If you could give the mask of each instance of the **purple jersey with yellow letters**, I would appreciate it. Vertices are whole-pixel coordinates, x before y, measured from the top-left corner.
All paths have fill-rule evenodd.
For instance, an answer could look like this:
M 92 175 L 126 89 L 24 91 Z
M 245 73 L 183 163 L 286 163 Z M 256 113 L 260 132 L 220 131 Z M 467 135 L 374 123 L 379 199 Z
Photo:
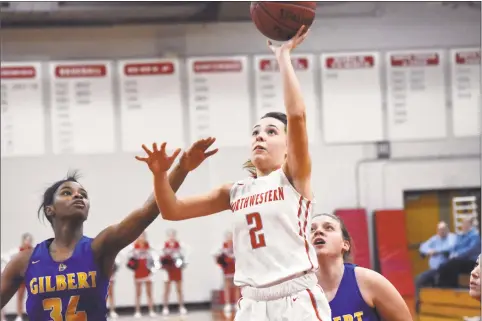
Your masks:
M 355 271 L 356 265 L 344 263 L 344 273 L 340 284 L 336 294 L 332 301 L 329 303 L 332 313 L 332 321 L 381 321 L 375 309 L 367 304 L 362 297 L 356 278 Z
M 28 294 L 26 305 L 26 310 L 30 320 L 39 321 L 61 321 L 68 320 L 85 321 L 89 320 L 102 321 L 106 320 L 107 310 L 106 304 L 109 282 L 109 278 L 102 273 L 100 267 L 96 264 L 91 246 L 93 239 L 83 236 L 77 244 L 71 257 L 63 262 L 55 262 L 48 251 L 53 239 L 49 239 L 38 244 L 33 251 L 25 276 L 25 284 Z

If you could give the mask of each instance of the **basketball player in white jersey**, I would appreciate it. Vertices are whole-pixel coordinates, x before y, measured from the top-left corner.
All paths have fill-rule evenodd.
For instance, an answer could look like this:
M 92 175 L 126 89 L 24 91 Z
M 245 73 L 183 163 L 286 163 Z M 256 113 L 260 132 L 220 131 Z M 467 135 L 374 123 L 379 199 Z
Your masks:
M 156 199 L 163 218 L 169 220 L 182 220 L 205 216 L 227 210 L 233 211 L 233 244 L 236 261 L 234 283 L 241 288 L 242 297 L 237 305 L 239 309 L 235 321 L 271 321 L 275 320 L 310 321 L 331 321 L 330 308 L 324 293 L 317 285 L 317 278 L 314 272 L 318 267 L 316 253 L 309 240 L 313 199 L 311 184 L 311 161 L 308 148 L 305 105 L 301 93 L 300 86 L 291 62 L 290 52 L 306 38 L 303 26 L 293 39 L 278 47 L 267 42 L 277 59 L 283 84 L 286 113 L 268 113 L 253 127 L 251 142 L 252 152 L 250 160 L 245 166 L 252 166 L 251 177 L 233 184 L 227 184 L 204 195 L 179 200 L 171 188 L 167 179 L 167 172 L 179 150 L 171 156 L 166 155 L 164 142 L 159 151 L 155 143 L 152 151 L 143 145 L 147 158 L 135 157 L 139 160 L 146 162 L 153 173 Z M 206 144 L 214 144 L 214 138 L 208 138 Z

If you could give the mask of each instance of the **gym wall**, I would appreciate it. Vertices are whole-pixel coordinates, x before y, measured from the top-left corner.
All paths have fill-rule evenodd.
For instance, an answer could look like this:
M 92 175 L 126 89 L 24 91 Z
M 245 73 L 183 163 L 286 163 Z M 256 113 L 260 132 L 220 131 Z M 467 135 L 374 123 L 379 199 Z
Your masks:
M 406 143 L 393 143 L 391 147 L 393 160 L 377 161 L 375 147 L 371 144 L 329 146 L 321 142 L 311 147 L 314 167 L 313 182 L 317 197 L 316 210 L 328 212 L 338 208 L 365 207 L 370 215 L 375 208 L 401 208 L 403 204 L 403 190 L 410 189 L 480 186 L 480 146 L 477 138 L 457 139 L 450 138 L 442 141 L 425 141 Z M 87 235 L 94 236 L 109 224 L 115 223 L 145 201 L 152 189 L 152 177 L 146 166 L 135 161 L 133 154 L 118 152 L 110 155 L 74 156 L 54 156 L 49 145 L 49 154 L 39 157 L 1 159 L 1 247 L 5 251 L 19 246 L 21 233 L 29 231 L 38 242 L 53 235 L 48 222 L 42 224 L 35 216 L 44 189 L 50 183 L 63 177 L 68 169 L 79 168 L 84 175 L 82 182 L 90 192 L 92 205 L 90 215 L 84 231 Z M 1 30 L 2 60 L 19 61 L 23 60 L 90 59 L 150 58 L 165 55 L 176 55 L 183 57 L 198 55 L 261 54 L 268 53 L 264 39 L 250 22 L 208 25 L 38 29 Z M 306 52 L 409 49 L 480 46 L 480 12 L 466 8 L 452 9 L 440 6 L 428 7 L 422 3 L 394 3 L 384 3 L 384 10 L 374 17 L 316 20 L 310 37 L 299 51 Z M 185 222 L 166 222 L 159 219 L 147 230 L 149 242 L 155 246 L 163 243 L 167 228 L 176 228 L 182 241 L 191 247 L 190 263 L 185 272 L 186 302 L 210 301 L 210 290 L 221 287 L 222 276 L 210 253 L 215 248 L 221 246 L 224 231 L 228 229 L 229 212 L 218 215 Z M 225 182 L 241 179 L 247 174 L 240 169 L 249 151 L 243 148 L 223 148 L 218 154 L 188 177 L 179 195 L 189 195 L 203 192 Z M 118 275 L 115 289 L 117 305 L 130 307 L 134 301 L 134 282 L 130 271 L 122 267 Z M 161 277 L 158 273 L 155 278 L 155 303 L 161 303 L 162 288 Z M 7 305 L 6 312 L 14 312 L 15 299 Z M 317 133 L 322 140 L 321 127 Z

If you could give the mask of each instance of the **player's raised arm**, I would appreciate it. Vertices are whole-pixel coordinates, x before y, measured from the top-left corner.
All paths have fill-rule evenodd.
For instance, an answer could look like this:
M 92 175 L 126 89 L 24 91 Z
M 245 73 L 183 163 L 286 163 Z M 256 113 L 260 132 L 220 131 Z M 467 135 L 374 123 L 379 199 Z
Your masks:
M 306 109 L 299 82 L 295 73 L 291 60 L 291 51 L 304 41 L 307 35 L 306 28 L 303 26 L 293 38 L 279 46 L 275 46 L 268 40 L 268 45 L 277 58 L 282 79 L 285 105 L 287 118 L 287 144 L 288 148 L 287 159 L 284 166 L 285 173 L 292 181 L 294 185 L 301 194 L 312 194 L 310 193 L 305 193 L 306 188 L 304 186 L 309 179 L 311 174 L 311 160 L 308 148 L 308 137 L 306 125 Z M 310 199 L 312 195 L 302 195 Z
M 189 219 L 214 214 L 225 210 L 230 209 L 230 191 L 231 185 L 229 184 L 219 187 L 204 195 L 182 199 L 177 198 L 174 191 L 169 183 L 167 172 L 171 166 L 173 161 L 172 156 L 168 156 L 165 151 L 166 142 L 162 144 L 159 150 L 154 142 L 152 151 L 143 145 L 143 149 L 148 153 L 146 158 L 136 157 L 139 160 L 147 163 L 154 176 L 154 192 L 161 214 L 164 219 L 173 221 Z M 214 142 L 214 138 L 208 138 L 209 146 Z
M 22 283 L 24 279 L 26 270 L 32 253 L 32 248 L 18 253 L 9 261 L 1 275 L 0 288 L 0 301 L 2 309 L 10 300 L 17 291 L 19 287 Z
M 153 193 L 143 206 L 135 210 L 119 223 L 108 227 L 97 236 L 91 246 L 103 257 L 108 256 L 117 256 L 119 251 L 137 239 L 141 234 L 158 216 L 160 212 Z M 183 154 L 179 163 L 170 173 L 168 179 L 168 183 L 174 194 L 177 191 L 190 171 L 196 168 L 208 157 L 215 154 L 217 150 L 205 152 L 211 146 L 214 141 L 206 140 L 199 140 L 186 152 Z M 178 149 L 170 158 L 173 162 L 180 151 Z

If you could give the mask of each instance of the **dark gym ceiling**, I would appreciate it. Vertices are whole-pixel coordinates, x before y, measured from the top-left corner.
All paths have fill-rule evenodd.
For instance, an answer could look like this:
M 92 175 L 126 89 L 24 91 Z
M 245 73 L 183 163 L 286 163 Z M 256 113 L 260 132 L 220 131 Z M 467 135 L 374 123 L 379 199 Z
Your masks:
M 123 25 L 128 24 L 177 24 L 196 23 L 233 22 L 246 21 L 250 20 L 249 11 L 250 2 L 204 1 L 151 1 L 147 2 L 141 1 L 97 2 L 67 1 L 63 2 L 46 1 L 42 2 L 27 1 L 25 2 L 0 2 L 0 18 L 2 27 L 41 27 Z M 378 15 L 383 8 L 383 2 L 339 2 L 321 1 L 317 3 L 323 10 L 318 10 L 317 16 L 334 18 L 339 17 L 373 17 Z M 480 10 L 480 2 L 439 2 L 440 5 L 455 9 L 462 6 Z

